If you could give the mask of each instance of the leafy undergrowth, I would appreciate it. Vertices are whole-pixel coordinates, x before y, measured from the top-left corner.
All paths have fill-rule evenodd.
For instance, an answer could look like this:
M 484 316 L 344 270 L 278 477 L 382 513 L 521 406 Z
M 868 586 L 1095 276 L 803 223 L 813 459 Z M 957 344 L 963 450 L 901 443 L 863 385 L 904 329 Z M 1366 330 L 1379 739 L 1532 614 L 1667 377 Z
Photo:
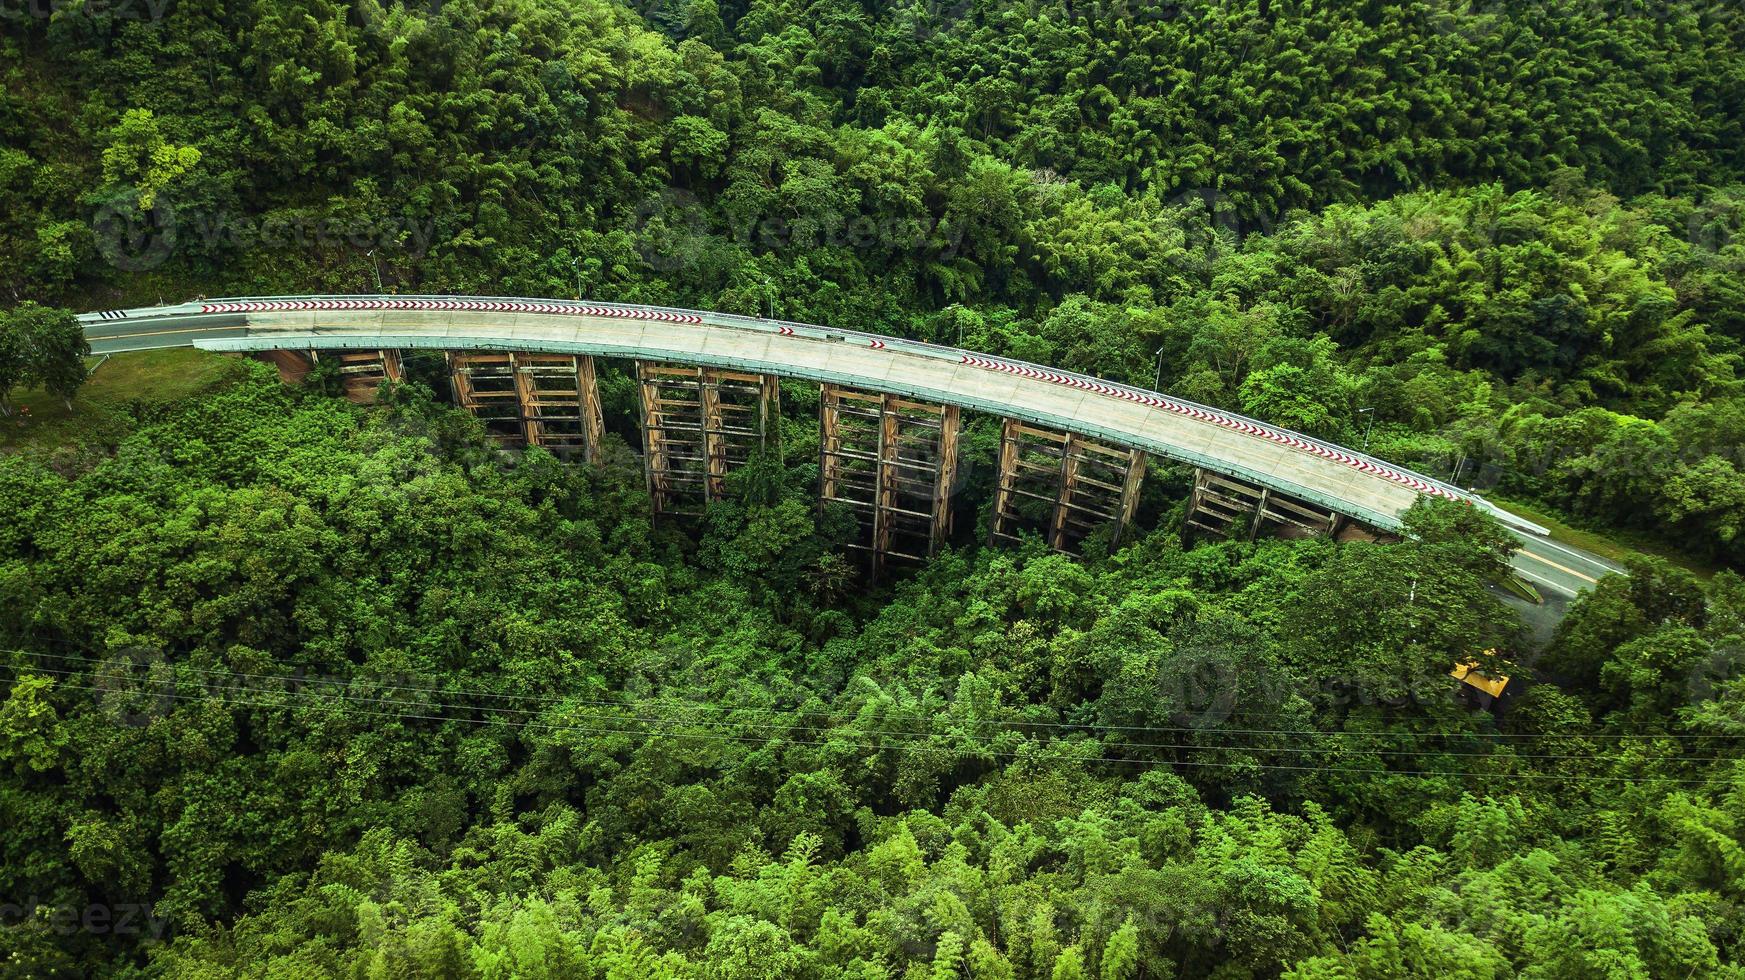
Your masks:
M 651 522 L 638 468 L 565 466 L 543 450 L 503 454 L 476 421 L 409 384 L 368 408 L 277 383 L 261 364 L 238 383 L 142 418 L 114 450 L 69 476 L 24 453 L 0 462 L 0 894 L 34 910 L 0 930 L 0 975 L 692 978 L 696 980 L 1198 978 L 1738 976 L 1745 842 L 1745 683 L 1732 668 L 1745 628 L 1745 580 L 1722 572 L 1706 588 L 1663 564 L 1604 580 L 1578 602 L 1530 670 L 1517 660 L 1519 621 L 1490 591 L 1508 535 L 1475 509 L 1428 501 L 1408 514 L 1404 542 L 1234 541 L 1185 546 L 1168 522 L 1105 558 L 1073 559 L 1042 546 L 956 549 L 870 590 L 843 545 L 854 529 L 816 518 L 814 447 L 789 439 L 691 528 Z M 1524 682 L 1501 715 L 1462 707 L 1447 667 L 1473 657 Z

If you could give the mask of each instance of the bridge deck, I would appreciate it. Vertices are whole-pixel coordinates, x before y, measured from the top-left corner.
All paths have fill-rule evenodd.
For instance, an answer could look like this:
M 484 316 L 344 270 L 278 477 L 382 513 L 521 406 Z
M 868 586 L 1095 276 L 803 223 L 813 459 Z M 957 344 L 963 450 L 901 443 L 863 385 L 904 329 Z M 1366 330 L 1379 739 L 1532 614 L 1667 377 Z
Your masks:
M 1230 413 L 1140 389 L 1017 361 L 911 341 L 810 325 L 711 313 L 623 305 L 466 297 L 369 297 L 347 296 L 214 300 L 164 307 L 90 314 L 81 317 L 94 353 L 191 345 L 217 351 L 368 348 L 465 350 L 478 349 L 587 354 L 733 368 L 902 395 L 1040 424 L 1239 477 L 1386 528 L 1398 528 L 1400 516 L 1421 494 L 1468 500 L 1522 531 L 1544 532 L 1457 488 L 1352 451 Z

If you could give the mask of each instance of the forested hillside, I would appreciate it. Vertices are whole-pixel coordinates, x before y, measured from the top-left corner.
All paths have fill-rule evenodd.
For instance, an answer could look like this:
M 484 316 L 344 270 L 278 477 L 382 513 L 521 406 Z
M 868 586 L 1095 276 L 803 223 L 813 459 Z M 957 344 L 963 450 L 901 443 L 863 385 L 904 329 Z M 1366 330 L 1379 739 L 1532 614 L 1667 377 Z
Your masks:
M 0 458 L 0 577 L 13 682 L 0 716 L 6 826 L 1 894 L 31 896 L 43 911 L 0 932 L 11 969 L 28 976 L 144 955 L 165 975 L 890 976 L 1451 975 L 1589 976 L 1615 961 L 1642 975 L 1712 975 L 1739 957 L 1745 812 L 1745 685 L 1726 671 L 1745 630 L 1745 582 L 1724 574 L 1709 591 L 1664 568 L 1609 581 L 1570 617 L 1546 660 L 1567 686 L 1534 686 L 1499 725 L 1451 699 L 1448 664 L 1515 639 L 1515 619 L 1484 585 L 1499 572 L 1496 533 L 1457 504 L 1413 515 L 1417 539 L 1397 546 L 1287 542 L 1182 546 L 1173 522 L 1112 558 L 1086 564 L 1036 548 L 944 557 L 887 596 L 862 596 L 808 505 L 812 467 L 773 474 L 788 492 L 715 510 L 699 537 L 650 529 L 635 468 L 569 469 L 537 449 L 505 466 L 467 420 L 409 390 L 386 409 L 362 410 L 257 370 L 252 380 L 155 419 L 73 479 L 19 456 Z M 150 903 L 132 930 L 67 930 L 52 916 L 97 904 Z
M 1738 359 L 1745 332 L 1745 11 L 1712 2 L 1361 3 L 923 4 L 653 2 L 637 12 L 594 0 L 460 0 L 431 7 L 129 0 L 10 19 L 0 69 L 0 240 L 11 260 L 0 271 L 13 296 L 86 308 L 214 295 L 373 289 L 594 297 L 761 313 L 944 340 L 1149 384 L 1340 439 L 1375 421 L 1374 449 L 1432 473 L 1534 500 L 1585 521 L 1635 526 L 1712 561 L 1745 557 Z
M 953 978 L 1745 976 L 1745 587 L 1745 264 L 1745 10 L 1709 0 L 1014 2 L 464 0 L 384 7 L 375 0 L 90 0 L 0 5 L 0 276 L 9 321 L 207 295 L 383 291 L 579 296 L 764 314 L 918 337 L 1130 381 L 1265 418 L 1600 528 L 1635 533 L 1720 570 L 1710 581 L 1645 562 L 1579 600 L 1542 650 L 1496 593 L 1510 539 L 1466 508 L 1420 506 L 1404 543 L 1183 542 L 1180 498 L 1154 489 L 1145 534 L 1110 556 L 965 546 L 874 591 L 814 507 L 817 444 L 801 391 L 778 457 L 759 459 L 698 525 L 651 524 L 632 445 L 601 470 L 503 451 L 416 381 L 364 409 L 240 362 L 204 394 L 127 404 L 104 429 L 0 454 L 0 971 L 3 975 Z M 1458 705 L 1449 666 L 1475 657 L 1523 690 L 1498 716 Z

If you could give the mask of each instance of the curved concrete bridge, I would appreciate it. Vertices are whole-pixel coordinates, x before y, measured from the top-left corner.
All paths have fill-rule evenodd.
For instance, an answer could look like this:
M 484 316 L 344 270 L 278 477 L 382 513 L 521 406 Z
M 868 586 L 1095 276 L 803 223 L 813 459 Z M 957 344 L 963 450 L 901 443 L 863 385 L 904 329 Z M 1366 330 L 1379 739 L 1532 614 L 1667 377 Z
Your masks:
M 934 406 L 949 410 L 950 419 L 939 416 L 940 439 L 955 453 L 956 410 L 973 410 L 1006 418 L 1008 440 L 1033 440 L 1011 452 L 1014 473 L 1041 444 L 1069 477 L 1083 471 L 1076 461 L 1102 459 L 1074 449 L 1074 438 L 1083 446 L 1147 453 L 1199 467 L 1206 496 L 1293 524 L 1304 506 L 1333 514 L 1328 530 L 1347 517 L 1384 530 L 1398 529 L 1401 515 L 1422 495 L 1461 500 L 1481 508 L 1526 536 L 1545 532 L 1452 485 L 1335 445 L 1231 413 L 1132 386 L 969 351 L 827 327 L 726 314 L 643 306 L 536 299 L 439 296 L 303 296 L 204 300 L 170 306 L 91 313 L 81 317 L 94 354 L 186 345 L 219 352 L 439 350 L 456 354 L 484 352 L 629 358 L 641 364 L 684 365 L 697 370 L 699 399 L 706 401 L 721 375 L 801 378 L 826 385 L 827 400 L 853 416 L 861 403 L 827 397 L 833 387 L 882 397 L 866 417 L 899 414 L 899 423 L 879 422 L 894 444 L 903 442 L 901 427 L 917 420 L 913 410 Z M 664 402 L 645 388 L 645 403 L 656 418 Z M 898 445 L 888 451 L 891 462 L 903 457 Z

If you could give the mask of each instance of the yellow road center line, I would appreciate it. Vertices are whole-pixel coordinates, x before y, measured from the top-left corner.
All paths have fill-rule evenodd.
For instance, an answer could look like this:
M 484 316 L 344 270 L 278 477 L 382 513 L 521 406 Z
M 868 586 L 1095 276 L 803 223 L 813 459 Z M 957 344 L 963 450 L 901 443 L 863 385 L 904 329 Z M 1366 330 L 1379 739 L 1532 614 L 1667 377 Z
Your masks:
M 1535 553 L 1525 550 L 1519 550 L 1517 554 L 1531 559 L 1540 563 L 1559 570 L 1588 582 L 1597 584 L 1597 579 L 1565 566 L 1549 560 Z
M 242 327 L 219 327 L 208 325 L 203 326 L 153 331 L 138 332 L 125 334 L 114 334 L 90 338 L 95 343 L 102 343 L 107 341 L 173 334 L 204 332 L 229 329 L 242 329 Z

